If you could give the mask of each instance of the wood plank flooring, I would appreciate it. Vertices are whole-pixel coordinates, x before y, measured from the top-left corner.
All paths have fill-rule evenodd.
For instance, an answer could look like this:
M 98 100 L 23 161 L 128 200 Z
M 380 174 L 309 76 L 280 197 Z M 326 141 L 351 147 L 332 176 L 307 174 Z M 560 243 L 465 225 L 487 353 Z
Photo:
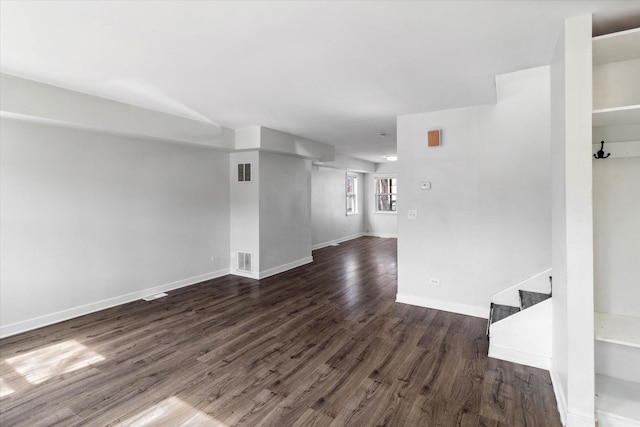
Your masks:
M 396 240 L 365 237 L 315 251 L 313 263 L 260 281 L 228 276 L 170 292 L 168 297 L 148 302 L 138 301 L 12 337 L 0 341 L 0 426 L 13 426 L 195 425 L 205 426 L 561 426 L 548 372 L 487 358 L 486 320 L 396 303 Z

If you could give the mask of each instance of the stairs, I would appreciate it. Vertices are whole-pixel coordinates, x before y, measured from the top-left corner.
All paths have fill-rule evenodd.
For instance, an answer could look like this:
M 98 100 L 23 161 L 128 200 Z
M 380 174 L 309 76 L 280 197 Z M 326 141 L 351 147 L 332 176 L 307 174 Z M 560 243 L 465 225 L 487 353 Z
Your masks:
M 548 294 L 544 293 L 528 291 L 523 290 L 519 290 L 520 300 L 521 304 L 521 309 L 526 309 L 547 299 L 551 297 L 551 293 Z
M 550 369 L 551 345 L 551 329 L 552 315 L 551 311 L 552 295 L 550 270 L 546 270 L 496 294 L 492 299 L 489 318 L 487 324 L 487 337 L 489 341 L 489 356 L 500 359 L 544 369 Z
M 487 338 L 490 338 L 490 328 L 491 324 L 495 323 L 521 311 L 531 307 L 548 299 L 552 296 L 551 290 L 547 293 L 518 289 L 519 301 L 519 306 L 504 305 L 491 302 L 490 313 L 487 328 Z M 550 288 L 552 285 L 552 278 L 550 275 L 549 278 Z

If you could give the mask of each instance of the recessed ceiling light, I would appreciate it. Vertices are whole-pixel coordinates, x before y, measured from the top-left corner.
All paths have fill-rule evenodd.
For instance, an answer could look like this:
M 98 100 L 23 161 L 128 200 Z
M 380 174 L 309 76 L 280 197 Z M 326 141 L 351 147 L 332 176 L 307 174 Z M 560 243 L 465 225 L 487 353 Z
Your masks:
M 388 156 L 383 156 L 389 161 L 397 161 L 398 158 L 397 155 L 386 155 Z

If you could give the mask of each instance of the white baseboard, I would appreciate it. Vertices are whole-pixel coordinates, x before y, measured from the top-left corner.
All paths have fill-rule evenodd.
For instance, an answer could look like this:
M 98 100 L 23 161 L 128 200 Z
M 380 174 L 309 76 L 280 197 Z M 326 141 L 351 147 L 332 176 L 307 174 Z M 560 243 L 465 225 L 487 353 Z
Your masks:
M 572 413 L 568 410 L 568 406 L 567 399 L 558 374 L 557 370 L 552 362 L 550 371 L 550 375 L 554 391 L 561 420 L 563 426 L 574 427 L 594 427 L 596 423 L 595 415 L 588 415 Z M 601 424 L 601 427 L 606 427 L 608 424 Z
M 489 349 L 488 356 L 494 358 L 537 368 L 549 371 L 551 367 L 551 360 L 550 358 L 513 349 L 497 346 L 493 344 L 490 344 Z
M 577 414 L 568 413 L 567 417 L 567 421 L 566 425 L 569 427 L 595 427 L 596 423 L 595 415 L 593 416 L 588 416 Z M 603 423 L 601 427 L 615 427 Z
M 309 256 L 302 259 L 291 262 L 277 267 L 262 271 L 259 274 L 259 278 L 262 279 L 275 275 L 303 265 L 313 262 L 313 257 Z
M 368 232 L 364 234 L 367 235 L 365 236 L 384 238 L 397 238 L 398 237 L 396 233 L 380 233 L 372 232 Z
M 596 410 L 596 417 L 599 423 L 599 427 L 636 427 L 640 426 L 640 422 L 634 420 L 630 420 L 625 418 L 616 416 L 612 414 Z
M 556 398 L 558 410 L 561 420 L 563 426 L 567 426 L 567 402 L 566 398 L 560 379 L 559 375 L 552 361 L 551 366 L 549 370 L 553 388 Z
M 223 276 L 228 275 L 229 269 L 223 269 L 217 271 L 204 274 L 162 285 L 95 302 L 34 318 L 10 324 L 0 326 L 0 338 L 7 337 L 81 316 L 123 304 L 137 300 L 147 296 L 162 292 L 166 292 Z
M 317 244 L 312 245 L 312 250 L 315 250 L 330 246 L 361 237 L 362 237 L 366 235 L 365 233 L 359 233 L 352 235 L 325 242 Z
M 488 319 L 489 315 L 489 308 L 485 307 L 480 307 L 456 303 L 448 301 L 444 301 L 404 294 L 396 294 L 396 302 L 419 306 L 429 308 L 456 313 L 461 314 Z

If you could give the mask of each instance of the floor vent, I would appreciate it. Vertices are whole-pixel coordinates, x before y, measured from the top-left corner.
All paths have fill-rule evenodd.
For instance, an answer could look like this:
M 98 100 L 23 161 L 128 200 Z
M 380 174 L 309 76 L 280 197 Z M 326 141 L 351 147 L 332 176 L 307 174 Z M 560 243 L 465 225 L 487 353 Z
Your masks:
M 237 271 L 250 273 L 252 271 L 251 260 L 251 255 L 250 253 L 238 252 L 237 255 L 237 261 L 238 259 L 237 267 Z
M 162 292 L 164 293 L 160 293 L 148 296 L 141 298 L 145 301 L 150 301 L 164 297 L 168 295 L 169 294 Z

